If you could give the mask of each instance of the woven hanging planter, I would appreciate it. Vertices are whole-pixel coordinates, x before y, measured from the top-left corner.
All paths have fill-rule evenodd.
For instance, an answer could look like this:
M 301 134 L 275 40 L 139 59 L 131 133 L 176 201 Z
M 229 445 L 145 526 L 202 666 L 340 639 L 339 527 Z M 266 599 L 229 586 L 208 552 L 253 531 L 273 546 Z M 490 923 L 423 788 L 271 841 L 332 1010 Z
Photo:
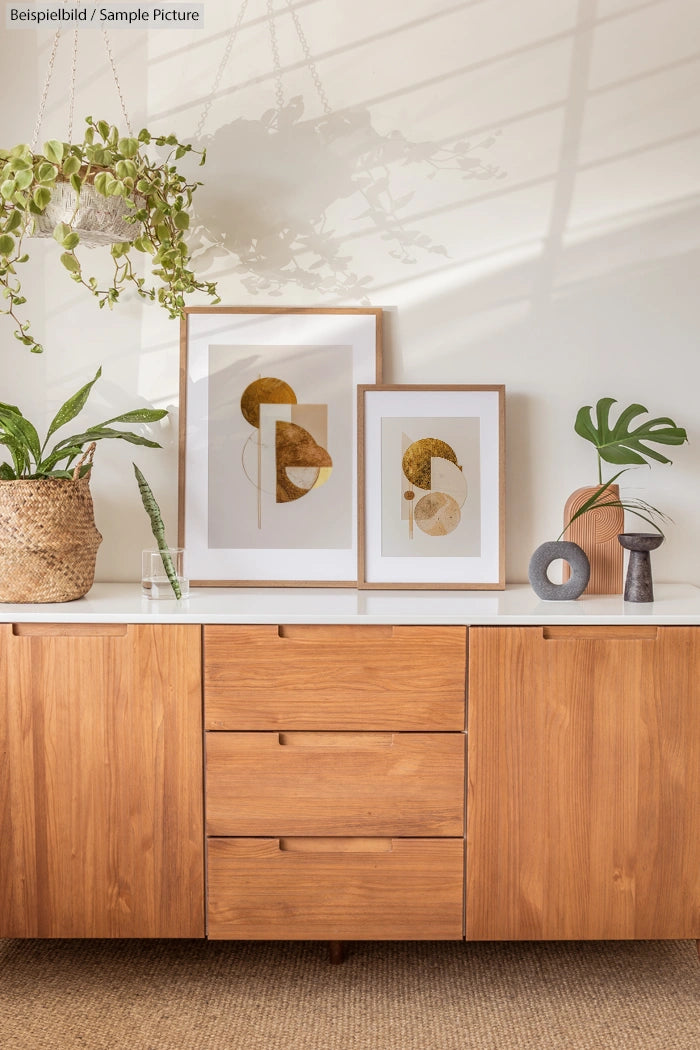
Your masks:
M 134 207 L 129 206 L 122 197 L 107 197 L 97 192 L 90 182 L 83 183 L 79 196 L 70 184 L 59 180 L 53 191 L 52 199 L 43 212 L 35 216 L 35 224 L 32 236 L 52 238 L 57 223 L 68 224 L 79 235 L 81 244 L 92 247 L 132 241 L 138 236 L 141 229 L 141 222 L 127 222 L 124 218 L 145 205 L 144 198 L 137 194 L 133 196 Z
M 24 479 L 0 482 L 0 601 L 18 603 L 68 602 L 82 597 L 93 585 L 97 551 L 102 538 L 95 525 L 93 505 L 89 487 L 90 473 L 78 478 L 81 463 L 95 451 L 92 444 L 85 457 L 76 467 L 73 479 Z

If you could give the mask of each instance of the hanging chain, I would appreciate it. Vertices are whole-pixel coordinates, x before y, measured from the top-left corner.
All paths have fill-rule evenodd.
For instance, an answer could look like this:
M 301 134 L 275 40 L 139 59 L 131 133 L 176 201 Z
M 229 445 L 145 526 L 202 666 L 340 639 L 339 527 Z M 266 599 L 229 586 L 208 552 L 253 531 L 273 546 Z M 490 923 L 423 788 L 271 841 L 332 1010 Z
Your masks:
M 292 5 L 291 0 L 286 0 L 287 6 L 291 15 L 307 66 L 323 108 L 325 116 L 332 112 L 328 98 L 320 80 L 316 66 L 311 57 L 310 49 L 304 33 L 297 13 Z
M 45 112 L 49 88 L 53 74 L 56 55 L 61 32 L 58 28 L 53 40 L 49 58 L 46 76 L 30 148 L 34 153 Z M 76 82 L 78 47 L 78 29 L 74 29 L 69 107 L 68 130 L 68 141 L 71 142 L 72 134 Z M 133 135 L 107 33 L 103 28 L 103 35 L 106 50 L 120 102 L 127 132 L 130 136 Z
M 218 68 L 213 84 L 194 133 L 194 138 L 198 139 L 201 135 L 216 93 L 220 85 L 224 70 L 228 62 L 232 48 L 239 30 L 248 4 L 248 0 L 243 0 L 235 22 L 229 34 L 225 50 Z
M 60 29 L 57 30 L 53 41 L 48 63 L 46 78 L 41 98 L 36 122 L 32 137 L 30 149 L 34 152 L 38 139 L 40 128 L 43 120 L 49 88 L 53 72 L 56 53 L 60 36 Z
M 284 95 L 282 81 L 282 71 L 278 47 L 272 0 L 267 0 L 268 25 L 272 50 L 275 80 L 275 91 L 277 107 L 277 112 L 280 113 L 284 107 Z
M 225 50 L 216 73 L 212 87 L 194 132 L 194 139 L 200 138 L 236 39 L 248 5 L 248 0 L 242 1 L 236 20 L 229 34 Z M 304 58 L 325 114 L 328 115 L 332 110 L 326 93 L 321 83 L 316 66 L 311 57 L 310 49 L 297 14 L 292 5 L 291 0 L 286 0 L 303 53 Z M 273 0 L 267 0 L 267 16 L 274 70 L 276 107 L 279 113 L 284 107 L 284 95 L 281 64 L 278 45 Z
M 236 20 L 227 40 L 227 44 L 213 83 L 212 88 L 195 130 L 195 139 L 201 135 L 216 93 L 218 89 L 248 5 L 248 0 L 242 0 Z M 309 46 L 297 13 L 290 0 L 286 0 L 287 7 L 292 18 L 307 66 L 325 114 L 331 113 L 331 107 L 312 58 Z M 278 45 L 273 0 L 267 0 L 267 14 L 274 68 L 276 105 L 279 113 L 284 107 L 284 95 L 281 64 Z M 30 148 L 35 149 L 44 115 L 58 44 L 61 35 L 60 28 L 53 38 L 46 76 Z M 103 29 L 104 44 L 118 94 L 127 132 L 133 135 L 107 32 Z M 71 141 L 73 120 L 77 65 L 78 33 L 77 28 L 74 33 L 68 129 L 68 141 Z
M 78 28 L 76 24 L 73 37 L 73 47 L 69 106 L 68 129 L 67 140 L 69 144 L 72 140 L 72 134 L 76 80 L 77 65 L 78 45 Z M 78 0 L 78 5 L 82 5 L 82 0 Z
M 72 134 L 74 110 L 78 47 L 78 29 L 75 28 L 73 38 L 73 50 L 71 76 L 71 81 L 69 105 L 69 112 L 67 141 L 72 143 Z
M 112 53 L 109 38 L 106 29 L 102 29 L 106 51 L 112 71 L 115 84 L 118 94 L 125 123 L 125 127 L 129 136 L 133 136 L 133 134 L 118 77 L 116 67 Z

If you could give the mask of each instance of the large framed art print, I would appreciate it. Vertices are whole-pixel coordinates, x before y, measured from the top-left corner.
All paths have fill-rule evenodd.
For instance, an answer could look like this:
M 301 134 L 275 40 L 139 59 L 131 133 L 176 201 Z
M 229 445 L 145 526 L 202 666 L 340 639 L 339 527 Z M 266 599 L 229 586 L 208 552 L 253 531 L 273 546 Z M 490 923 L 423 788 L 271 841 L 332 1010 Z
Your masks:
M 358 391 L 359 465 L 360 482 L 359 523 L 360 536 L 358 586 L 368 588 L 501 589 L 505 588 L 504 553 L 504 386 L 403 386 L 361 386 Z
M 357 581 L 358 541 L 357 522 L 357 386 L 381 381 L 381 309 L 196 307 L 186 309 L 181 331 L 179 545 L 186 548 L 187 571 L 193 585 L 262 586 L 355 586 Z

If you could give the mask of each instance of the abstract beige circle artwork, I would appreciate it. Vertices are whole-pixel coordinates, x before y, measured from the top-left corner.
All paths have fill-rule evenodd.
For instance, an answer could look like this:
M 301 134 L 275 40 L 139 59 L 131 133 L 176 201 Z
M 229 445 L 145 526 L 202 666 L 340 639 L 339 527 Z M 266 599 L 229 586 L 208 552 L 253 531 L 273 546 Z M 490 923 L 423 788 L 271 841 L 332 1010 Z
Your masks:
M 447 535 L 455 529 L 461 520 L 460 508 L 454 498 L 446 493 L 438 492 L 432 492 L 423 496 L 416 504 L 414 512 L 414 519 L 417 526 L 425 533 L 432 536 L 440 536 Z
M 328 438 L 327 404 L 299 404 L 294 389 L 283 380 L 273 377 L 260 377 L 247 386 L 241 397 L 241 413 L 255 430 L 243 446 L 241 460 L 244 473 L 257 489 L 257 513 L 258 529 L 262 528 L 262 492 L 273 494 L 277 505 L 294 502 L 325 483 L 331 475 L 333 461 L 325 446 Z
M 280 503 L 289 502 L 300 498 L 312 489 L 323 483 L 329 478 L 332 460 L 326 449 L 319 445 L 308 431 L 295 423 L 277 419 L 276 424 L 276 454 L 277 474 L 276 501 Z
M 454 531 L 462 520 L 460 508 L 467 498 L 467 482 L 454 450 L 448 443 L 438 437 L 426 437 L 410 442 L 405 449 L 402 459 L 402 468 L 404 479 L 409 482 L 409 488 L 404 485 L 402 493 L 406 513 L 401 516 L 408 520 L 408 537 L 413 540 L 415 524 L 425 535 L 436 537 L 444 536 Z M 427 491 L 416 502 L 412 486 Z

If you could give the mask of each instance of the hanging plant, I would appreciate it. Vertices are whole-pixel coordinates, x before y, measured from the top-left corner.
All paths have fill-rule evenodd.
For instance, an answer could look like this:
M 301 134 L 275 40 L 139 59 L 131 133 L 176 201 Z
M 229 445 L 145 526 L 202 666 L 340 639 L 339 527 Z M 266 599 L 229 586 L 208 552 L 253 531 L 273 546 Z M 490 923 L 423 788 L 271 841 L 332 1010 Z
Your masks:
M 214 282 L 198 279 L 190 267 L 191 254 L 185 238 L 189 225 L 193 195 L 200 182 L 189 181 L 176 164 L 190 152 L 200 155 L 200 166 L 206 161 L 206 150 L 198 151 L 171 135 L 154 136 L 145 128 L 135 136 L 122 136 L 116 126 L 88 117 L 82 142 L 46 141 L 40 154 L 22 144 L 0 152 L 0 289 L 4 299 L 0 311 L 9 315 L 15 323 L 15 337 L 35 354 L 44 349 L 29 332 L 30 323 L 19 316 L 18 309 L 26 302 L 16 268 L 28 260 L 25 241 L 28 236 L 53 236 L 61 249 L 60 262 L 74 281 L 87 289 L 98 301 L 100 308 L 114 305 L 126 287 L 132 287 L 142 298 L 158 302 L 172 319 L 183 316 L 186 295 L 204 291 L 213 303 L 219 302 Z M 86 275 L 77 251 L 81 246 L 106 245 L 113 262 L 112 280 L 102 285 L 95 277 Z M 154 285 L 134 269 L 134 261 L 140 255 L 150 255 Z M 152 156 L 151 147 L 164 147 L 159 157 Z

